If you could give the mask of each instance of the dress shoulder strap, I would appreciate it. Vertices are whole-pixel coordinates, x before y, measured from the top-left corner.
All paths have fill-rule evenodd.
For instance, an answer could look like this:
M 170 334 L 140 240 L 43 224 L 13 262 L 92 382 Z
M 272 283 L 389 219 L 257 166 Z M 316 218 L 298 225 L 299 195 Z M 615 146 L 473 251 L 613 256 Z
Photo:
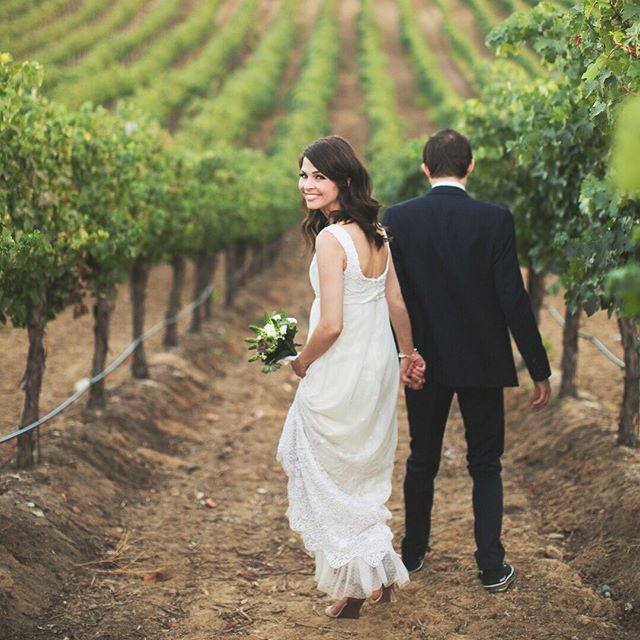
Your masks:
M 335 224 L 331 224 L 323 229 L 321 233 L 326 231 L 330 233 L 338 240 L 345 252 L 347 259 L 347 270 L 352 267 L 359 268 L 359 264 L 358 257 L 354 242 L 349 233 L 345 231 L 341 225 Z

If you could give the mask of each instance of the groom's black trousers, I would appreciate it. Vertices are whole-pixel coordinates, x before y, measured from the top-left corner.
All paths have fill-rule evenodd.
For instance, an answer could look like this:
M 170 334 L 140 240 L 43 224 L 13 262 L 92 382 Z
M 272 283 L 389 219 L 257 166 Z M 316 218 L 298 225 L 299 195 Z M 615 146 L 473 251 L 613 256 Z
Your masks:
M 496 568 L 504 559 L 504 549 L 500 541 L 502 524 L 503 502 L 500 458 L 504 449 L 504 405 L 502 388 L 452 387 L 428 380 L 422 390 L 416 391 L 405 389 L 411 440 L 411 452 L 408 459 L 404 486 L 406 522 L 405 536 L 402 542 L 403 558 L 412 559 L 428 551 L 431 526 L 431 514 L 434 492 L 434 481 L 439 469 L 445 428 L 454 392 L 457 396 L 463 419 L 467 444 L 467 468 L 473 480 L 473 507 L 475 522 L 474 530 L 477 549 L 475 555 L 478 566 L 481 570 Z

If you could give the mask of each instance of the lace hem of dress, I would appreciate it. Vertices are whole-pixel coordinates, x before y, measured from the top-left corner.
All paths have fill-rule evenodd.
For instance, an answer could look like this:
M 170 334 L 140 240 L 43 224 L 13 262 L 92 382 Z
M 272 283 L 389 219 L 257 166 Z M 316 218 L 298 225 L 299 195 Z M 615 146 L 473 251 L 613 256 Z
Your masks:
M 393 549 L 391 531 L 386 523 L 391 514 L 383 504 L 374 505 L 350 496 L 341 490 L 317 464 L 304 433 L 295 400 L 286 419 L 278 449 L 277 457 L 288 476 L 289 507 L 287 513 L 291 528 L 302 536 L 306 550 L 316 557 L 316 578 L 320 589 L 335 597 L 367 597 L 359 594 L 370 593 L 382 584 L 388 585 L 394 583 L 401 585 L 408 581 L 408 575 L 402 562 Z
M 363 559 L 359 557 L 354 558 L 348 563 L 337 569 L 330 565 L 321 551 L 316 552 L 315 557 L 316 563 L 315 578 L 319 589 L 337 600 L 345 597 L 358 598 L 368 598 L 375 591 L 384 586 L 396 585 L 401 588 L 409 582 L 408 572 L 397 553 L 392 548 L 382 559 L 378 566 L 372 566 Z

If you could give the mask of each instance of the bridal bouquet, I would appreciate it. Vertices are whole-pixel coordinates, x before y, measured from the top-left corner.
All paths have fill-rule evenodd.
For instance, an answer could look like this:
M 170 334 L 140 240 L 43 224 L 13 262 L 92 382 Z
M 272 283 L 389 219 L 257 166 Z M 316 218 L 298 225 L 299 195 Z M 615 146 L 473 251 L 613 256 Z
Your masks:
M 249 360 L 250 363 L 261 359 L 263 364 L 261 372 L 268 373 L 275 371 L 281 367 L 281 361 L 293 360 L 297 355 L 296 347 L 300 344 L 293 343 L 297 330 L 297 319 L 287 316 L 284 311 L 279 312 L 265 313 L 263 327 L 251 325 L 250 329 L 255 333 L 256 337 L 245 338 L 245 342 L 250 343 L 248 349 L 257 351 Z

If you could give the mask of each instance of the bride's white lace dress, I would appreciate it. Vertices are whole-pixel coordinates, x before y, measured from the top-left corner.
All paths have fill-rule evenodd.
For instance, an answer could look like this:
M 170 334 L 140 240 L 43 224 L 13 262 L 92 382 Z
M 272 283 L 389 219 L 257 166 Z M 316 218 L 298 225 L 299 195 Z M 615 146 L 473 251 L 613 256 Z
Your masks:
M 397 354 L 390 326 L 385 293 L 385 284 L 390 257 L 383 275 L 369 279 L 362 274 L 353 240 L 339 224 L 325 227 L 321 233 L 333 233 L 344 249 L 348 260 L 344 275 L 344 303 L 343 330 L 331 348 L 310 365 L 300 384 L 284 425 L 277 456 L 288 476 L 289 519 L 292 529 L 300 533 L 307 551 L 316 559 L 316 580 L 319 588 L 337 599 L 345 597 L 365 598 L 382 585 L 403 585 L 409 580 L 407 571 L 392 545 L 392 533 L 386 522 L 392 516 L 385 505 L 390 495 L 392 470 L 397 440 L 396 406 L 399 377 Z M 311 308 L 309 334 L 313 332 L 319 320 L 320 310 L 318 269 L 314 255 L 310 268 L 310 278 L 316 297 Z

